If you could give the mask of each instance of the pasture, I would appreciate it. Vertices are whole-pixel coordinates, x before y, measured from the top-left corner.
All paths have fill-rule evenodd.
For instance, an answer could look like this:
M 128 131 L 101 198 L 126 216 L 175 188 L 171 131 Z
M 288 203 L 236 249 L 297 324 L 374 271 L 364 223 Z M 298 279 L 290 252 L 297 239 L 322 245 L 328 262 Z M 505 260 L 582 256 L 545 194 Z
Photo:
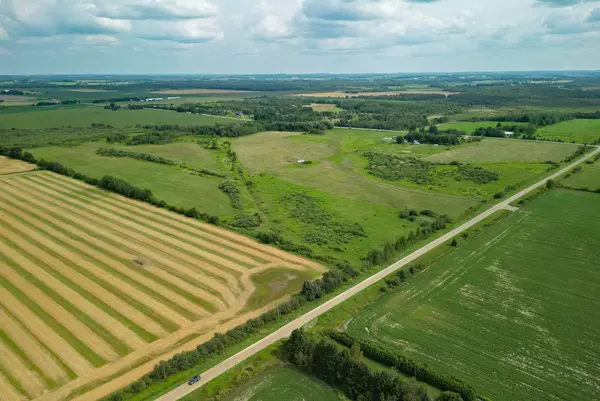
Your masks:
M 213 215 L 224 216 L 236 214 L 227 196 L 218 187 L 221 182 L 218 178 L 192 174 L 176 167 L 127 158 L 109 158 L 95 154 L 99 148 L 121 149 L 151 154 L 187 163 L 192 167 L 203 168 L 217 172 L 222 172 L 217 156 L 195 143 L 175 143 L 164 145 L 143 145 L 132 147 L 113 145 L 102 142 L 91 142 L 75 147 L 49 147 L 30 149 L 35 157 L 58 162 L 66 166 L 91 177 L 100 179 L 105 175 L 111 175 L 125 180 L 138 187 L 150 189 L 158 199 L 164 200 L 169 204 L 188 208 L 195 207 L 200 211 Z
M 552 125 L 540 128 L 537 133 L 546 138 L 568 142 L 585 143 L 593 143 L 598 140 L 600 140 L 600 119 L 577 119 L 562 122 Z
M 326 384 L 311 376 L 305 374 L 293 368 L 284 367 L 269 370 L 236 389 L 233 393 L 223 399 L 226 401 L 277 401 L 281 400 L 292 401 L 314 400 L 325 401 L 341 401 L 345 399 Z
M 147 124 L 211 125 L 216 123 L 225 124 L 231 123 L 235 120 L 216 117 L 149 109 L 137 110 L 131 110 L 123 109 L 115 111 L 105 109 L 99 106 L 81 107 L 52 106 L 47 108 L 43 107 L 20 108 L 15 112 L 16 108 L 10 108 L 14 111 L 0 111 L 0 129 L 18 128 L 23 129 L 65 127 L 69 126 L 76 127 L 84 127 L 89 126 L 93 123 L 101 123 L 111 125 L 115 127 L 123 127 Z
M 310 93 L 295 94 L 291 96 L 304 97 L 327 98 L 343 98 L 366 97 L 398 96 L 405 94 L 410 95 L 443 95 L 447 97 L 452 95 L 459 94 L 459 92 L 447 92 L 436 90 L 404 90 L 400 91 L 364 92 L 343 92 L 339 91 Z
M 29 171 L 35 168 L 36 166 L 32 164 L 24 162 L 20 160 L 12 159 L 2 156 L 0 156 L 0 176 L 2 175 L 18 173 Z
M 560 144 L 507 139 L 500 139 L 486 138 L 479 142 L 475 142 L 456 147 L 427 157 L 427 161 L 449 163 L 453 161 L 457 161 L 463 163 L 499 163 L 516 161 L 530 163 L 543 163 L 548 161 L 561 162 L 574 153 L 577 149 L 577 145 L 571 144 Z
M 292 277 L 317 275 L 324 271 L 320 265 L 297 256 L 258 243 L 244 236 L 91 187 L 77 181 L 47 172 L 0 177 L 0 371 L 0 389 L 3 401 L 38 400 L 51 401 L 64 399 L 72 392 L 83 393 L 104 382 L 108 391 L 126 385 L 132 379 L 120 373 L 140 367 L 150 369 L 162 355 L 182 346 L 194 347 L 199 336 L 210 336 L 217 329 L 223 331 L 256 314 L 256 309 L 247 306 L 254 293 L 270 295 L 254 277 L 272 271 L 289 275 L 290 280 L 278 283 L 278 297 L 254 301 L 256 305 L 265 305 L 300 289 Z M 97 389 L 84 399 L 96 399 L 106 394 Z
M 596 312 L 600 297 L 600 210 L 598 206 L 600 195 L 574 191 L 557 189 L 540 196 L 467 241 L 459 237 L 459 247 L 433 260 L 429 267 L 402 287 L 385 296 L 352 319 L 348 326 L 350 334 L 364 337 L 400 351 L 408 357 L 426 363 L 434 369 L 461 378 L 474 385 L 478 392 L 496 401 L 554 400 L 559 399 L 596 400 L 600 384 L 600 369 L 596 357 L 600 352 L 600 317 Z
M 580 189 L 584 188 L 593 191 L 600 190 L 600 162 L 596 162 L 595 164 L 582 164 L 582 170 L 576 173 L 572 173 L 569 177 L 562 180 L 561 183 L 565 186 L 571 188 Z

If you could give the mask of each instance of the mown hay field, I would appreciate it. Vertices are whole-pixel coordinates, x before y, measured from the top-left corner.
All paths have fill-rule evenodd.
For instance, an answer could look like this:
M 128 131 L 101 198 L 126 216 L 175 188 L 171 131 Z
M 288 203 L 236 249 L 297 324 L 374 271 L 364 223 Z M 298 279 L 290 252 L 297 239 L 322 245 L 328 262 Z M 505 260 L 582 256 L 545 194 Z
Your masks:
M 437 261 L 399 290 L 387 295 L 351 320 L 348 326 L 349 333 L 376 341 L 421 362 L 425 362 L 435 370 L 461 378 L 475 387 L 478 392 L 496 401 L 563 400 L 597 400 L 600 383 L 600 368 L 597 357 L 600 353 L 600 316 L 597 312 L 600 297 L 600 195 L 567 190 L 554 190 L 532 201 Z
M 303 280 L 313 278 L 324 270 L 319 264 L 258 243 L 241 235 L 100 190 L 74 180 L 47 172 L 0 176 L 0 335 L 0 398 L 4 401 L 37 400 L 59 400 L 77 392 L 79 400 L 94 400 L 127 384 L 133 378 L 122 373 L 141 367 L 151 369 L 156 359 L 176 349 L 210 335 L 216 330 L 224 331 L 261 312 L 258 307 L 268 308 L 275 299 L 257 300 L 255 293 L 271 295 L 261 287 L 273 284 L 253 277 L 274 271 L 271 277 L 278 287 L 280 298 L 299 290 Z M 250 298 L 257 307 L 248 308 Z M 101 389 L 93 387 L 106 381 Z
M 33 164 L 27 163 L 20 160 L 12 159 L 7 158 L 3 156 L 0 156 L 0 176 L 2 175 L 11 174 L 29 171 L 37 167 Z

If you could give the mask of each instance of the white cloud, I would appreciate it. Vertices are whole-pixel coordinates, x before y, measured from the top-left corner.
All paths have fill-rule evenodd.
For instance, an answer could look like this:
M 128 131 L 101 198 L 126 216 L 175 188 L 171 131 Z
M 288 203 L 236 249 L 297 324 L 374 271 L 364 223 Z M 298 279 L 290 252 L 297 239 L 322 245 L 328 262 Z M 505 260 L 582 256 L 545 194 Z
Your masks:
M 98 15 L 105 17 L 116 19 L 141 20 L 162 20 L 193 19 L 211 17 L 217 16 L 218 7 L 210 2 L 203 0 L 122 0 L 113 2 L 107 1 L 98 3 L 99 12 Z
M 12 52 L 8 49 L 4 48 L 0 48 L 0 56 L 12 55 Z
M 163 21 L 159 23 L 149 22 L 140 22 L 135 25 L 135 36 L 149 40 L 161 40 L 185 43 L 201 43 L 219 39 L 224 36 L 217 24 L 216 18 L 205 18 L 203 19 L 195 19 L 180 21 Z

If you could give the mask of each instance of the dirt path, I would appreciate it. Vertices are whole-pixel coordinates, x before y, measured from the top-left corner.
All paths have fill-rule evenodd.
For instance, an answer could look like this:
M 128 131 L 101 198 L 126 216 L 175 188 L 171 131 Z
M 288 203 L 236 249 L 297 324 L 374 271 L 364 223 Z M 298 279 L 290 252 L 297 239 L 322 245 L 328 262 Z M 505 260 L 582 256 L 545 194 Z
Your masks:
M 364 290 L 409 264 L 439 246 L 444 244 L 507 206 L 539 188 L 544 186 L 550 180 L 559 177 L 589 159 L 600 153 L 600 147 L 597 147 L 594 151 L 566 167 L 497 204 L 456 228 L 432 241 L 400 260 L 387 267 L 342 293 L 320 305 L 264 338 L 233 356 L 201 374 L 202 378 L 197 384 L 191 386 L 185 383 L 155 400 L 156 401 L 176 401 L 189 394 L 230 369 L 274 343 L 288 337 L 292 332 L 308 323 Z
M 20 265 L 38 279 L 44 283 L 72 305 L 104 327 L 124 344 L 133 349 L 145 347 L 145 342 L 120 322 L 86 299 L 84 295 L 80 294 L 35 264 Z M 53 250 L 62 250 L 48 238 L 12 219 L 8 214 L 0 212 L 0 218 L 3 224 L 11 226 L 15 235 L 10 235 L 10 240 L 20 248 L 40 260 L 57 272 L 64 271 L 65 265 L 59 260 L 42 250 L 36 245 L 22 239 L 29 238 Z M 66 251 L 64 256 L 70 260 L 76 260 L 76 256 Z
M 182 298 L 173 292 L 164 287 L 159 285 L 136 272 L 132 270 L 117 259 L 112 259 L 89 247 L 85 243 L 73 240 L 63 234 L 56 232 L 55 236 L 60 239 L 79 250 L 84 252 L 90 257 L 94 258 L 104 264 L 137 282 L 142 284 L 158 293 L 172 300 L 181 300 Z M 108 274 L 102 274 L 99 278 L 131 297 L 144 304 L 168 320 L 180 326 L 184 326 L 189 324 L 189 320 L 170 308 L 161 303 L 151 296 L 121 278 Z M 61 229 L 85 239 L 96 246 L 102 248 L 104 243 L 94 238 L 85 236 L 86 235 L 74 227 L 84 227 L 89 228 L 87 224 L 81 218 L 80 220 L 74 219 L 74 226 L 68 226 L 63 223 L 57 224 Z M 90 273 L 98 277 L 98 274 L 104 270 L 80 257 L 75 260 L 78 266 L 84 268 Z M 23 200 L 23 209 L 29 213 L 44 218 L 49 217 L 40 214 L 27 206 Z M 30 202 L 39 206 L 44 210 L 55 210 L 50 206 L 46 206 L 42 203 L 30 198 Z M 62 213 L 63 217 L 68 220 L 73 220 L 69 213 L 59 210 L 58 213 Z M 0 194 L 0 198 L 4 195 Z
M 32 363 L 40 369 L 44 376 L 54 381 L 59 385 L 69 381 L 69 377 L 57 361 L 38 343 L 36 339 L 32 336 L 2 308 L 0 308 L 0 329 L 13 341 Z
M 65 340 L 61 337 L 49 326 L 40 318 L 24 305 L 6 289 L 0 287 L 0 301 L 4 306 L 8 310 L 14 315 L 19 317 L 21 323 L 64 362 L 72 371 L 79 375 L 83 375 L 93 370 L 92 365 L 82 356 Z M 0 263 L 0 267 L 3 271 L 10 268 L 7 265 Z

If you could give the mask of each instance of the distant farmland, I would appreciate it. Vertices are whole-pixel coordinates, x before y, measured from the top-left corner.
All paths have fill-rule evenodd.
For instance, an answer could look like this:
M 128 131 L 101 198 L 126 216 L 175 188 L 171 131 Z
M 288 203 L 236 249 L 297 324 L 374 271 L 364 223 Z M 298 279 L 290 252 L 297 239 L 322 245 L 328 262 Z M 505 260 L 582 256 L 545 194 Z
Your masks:
M 151 370 L 156 358 L 203 336 L 210 336 L 217 326 L 223 331 L 256 313 L 248 303 L 252 296 L 252 305 L 264 305 L 274 299 L 259 300 L 256 294 L 272 295 L 261 286 L 277 285 L 281 296 L 298 291 L 303 279 L 313 278 L 323 270 L 318 264 L 261 244 L 232 232 L 96 189 L 74 180 L 46 172 L 0 176 L 0 332 L 0 398 L 4 401 L 17 401 L 30 399 L 63 400 L 69 393 L 90 391 L 99 382 L 108 381 L 104 388 L 96 389 L 84 399 L 96 399 L 127 384 L 136 373 L 133 368 Z M 270 283 L 254 280 L 254 274 L 272 272 Z M 120 374 L 123 370 L 129 371 L 130 377 Z
M 91 107 L 57 108 L 53 106 L 49 108 L 20 108 L 15 112 L 0 112 L 0 128 L 18 128 L 22 129 L 43 128 L 54 128 L 66 126 L 79 127 L 89 126 L 94 123 L 101 123 L 119 127 L 134 126 L 138 124 L 167 124 L 196 125 L 229 124 L 235 122 L 234 120 L 216 117 L 149 109 L 139 110 L 131 110 L 123 109 L 116 111 L 108 110 L 101 107 Z
M 600 353 L 600 316 L 597 312 L 600 301 L 600 195 L 567 190 L 554 190 L 538 198 L 440 259 L 406 285 L 403 289 L 386 296 L 352 319 L 347 328 L 351 334 L 373 340 L 422 362 L 441 372 L 453 375 L 473 384 L 477 391 L 495 401 L 566 400 L 597 400 L 600 386 L 600 368 L 597 357 Z

